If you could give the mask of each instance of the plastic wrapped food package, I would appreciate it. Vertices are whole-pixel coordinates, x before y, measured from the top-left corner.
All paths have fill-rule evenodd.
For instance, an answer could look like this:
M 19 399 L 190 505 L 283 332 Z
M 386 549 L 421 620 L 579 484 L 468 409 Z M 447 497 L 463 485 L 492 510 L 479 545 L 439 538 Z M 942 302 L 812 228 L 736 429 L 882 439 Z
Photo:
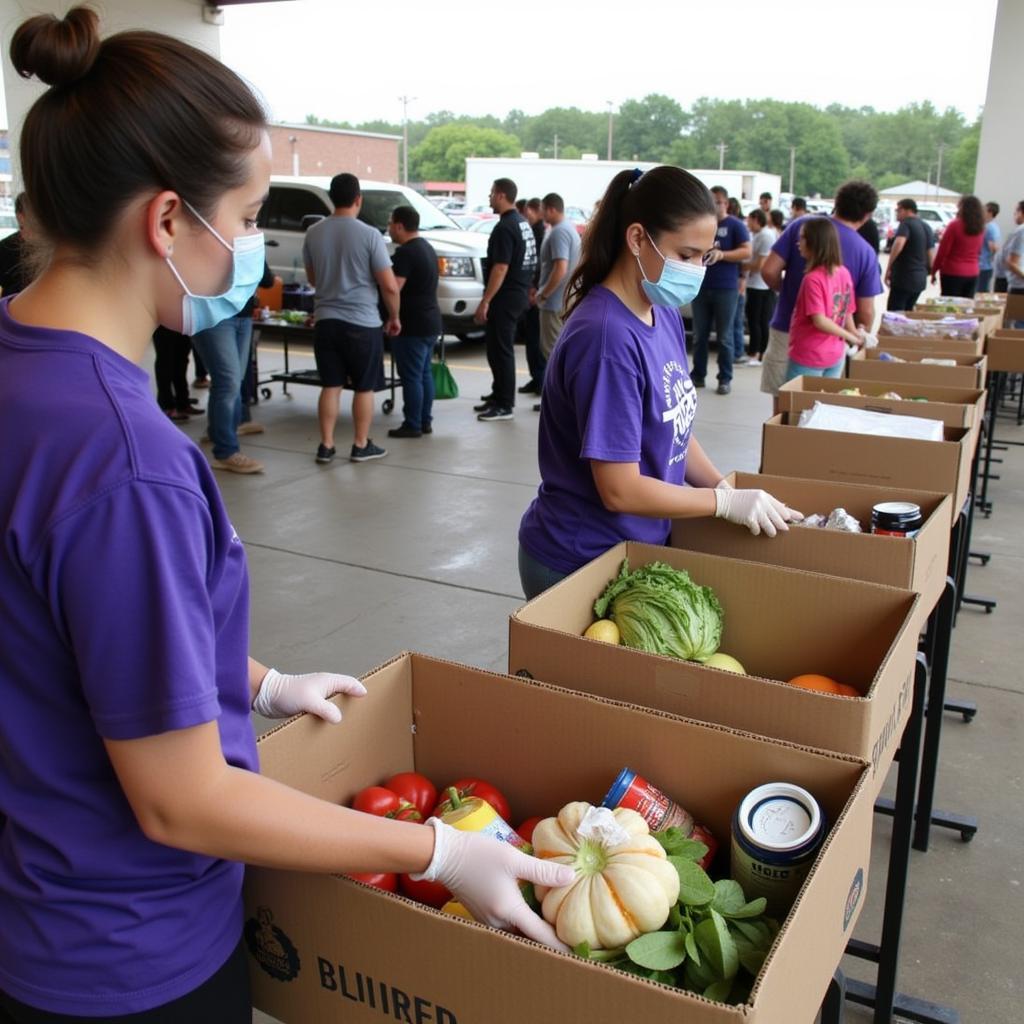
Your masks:
M 837 507 L 826 516 L 819 513 L 815 513 L 807 516 L 800 522 L 793 525 L 855 533 L 863 532 L 862 526 L 858 519 L 841 507 Z
M 921 440 L 940 441 L 945 440 L 942 421 L 917 417 L 873 412 L 866 410 L 826 405 L 816 401 L 812 408 L 801 413 L 798 426 L 804 428 Z

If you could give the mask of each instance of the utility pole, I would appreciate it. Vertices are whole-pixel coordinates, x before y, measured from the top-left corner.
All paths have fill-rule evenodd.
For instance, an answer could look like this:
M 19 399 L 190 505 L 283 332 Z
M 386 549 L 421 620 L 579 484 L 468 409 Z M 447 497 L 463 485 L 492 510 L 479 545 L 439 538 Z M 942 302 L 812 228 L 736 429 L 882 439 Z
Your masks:
M 608 131 L 607 154 L 607 160 L 612 161 L 613 143 L 613 101 L 609 100 L 606 103 L 608 107 Z
M 716 148 L 719 150 L 719 170 L 724 170 L 724 158 L 726 150 L 729 148 L 724 142 L 720 142 Z
M 790 146 L 789 187 L 790 193 L 795 195 L 794 186 L 795 154 L 796 150 L 796 146 Z
M 553 146 L 553 159 L 558 159 L 558 145 L 559 137 L 557 131 L 554 135 Z
M 938 145 L 938 154 L 936 176 L 936 186 L 937 190 L 941 188 L 942 162 L 944 149 L 947 148 L 946 144 L 941 141 Z
M 403 185 L 408 186 L 408 127 L 407 108 L 409 103 L 414 101 L 416 97 L 405 95 L 398 97 L 403 106 L 403 116 L 402 120 L 403 138 L 403 174 L 402 181 Z

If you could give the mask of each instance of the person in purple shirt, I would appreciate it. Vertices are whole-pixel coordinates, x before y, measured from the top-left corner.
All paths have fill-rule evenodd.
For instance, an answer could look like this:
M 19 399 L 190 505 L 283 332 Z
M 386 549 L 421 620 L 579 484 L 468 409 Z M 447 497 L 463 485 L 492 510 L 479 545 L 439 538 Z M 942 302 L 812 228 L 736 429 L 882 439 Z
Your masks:
M 707 273 L 701 289 L 692 304 L 694 330 L 693 367 L 693 384 L 700 389 L 705 385 L 711 329 L 714 325 L 718 344 L 718 385 L 715 393 L 722 395 L 730 394 L 733 371 L 734 346 L 733 327 L 740 294 L 741 264 L 750 259 L 752 250 L 750 233 L 742 220 L 727 213 L 729 201 L 727 190 L 721 186 L 713 186 L 711 191 L 714 201 L 717 219 L 714 247 L 706 258 Z
M 864 181 L 850 180 L 836 191 L 832 219 L 837 231 L 844 265 L 853 279 L 855 303 L 854 323 L 868 332 L 872 332 L 875 316 L 874 297 L 883 291 L 877 253 L 857 232 L 877 206 L 878 196 L 874 186 Z M 768 346 L 762 361 L 761 391 L 775 396 L 786 379 L 789 356 L 789 329 L 793 311 L 803 278 L 804 260 L 798 250 L 801 217 L 788 225 L 774 245 L 761 270 L 762 278 L 779 296 L 769 332 Z
M 801 516 L 762 490 L 733 490 L 691 433 L 697 402 L 687 365 L 684 334 L 678 309 L 693 299 L 704 278 L 704 261 L 715 240 L 716 214 L 709 192 L 697 178 L 678 167 L 660 166 L 645 172 L 624 170 L 613 178 L 586 233 L 582 259 L 567 286 L 567 320 L 547 367 L 538 442 L 541 486 L 522 519 L 519 534 L 519 572 L 525 595 L 530 599 L 624 539 L 666 544 L 672 519 L 715 515 L 771 536 Z
M 448 886 L 478 919 L 558 946 L 553 930 L 525 905 L 517 878 L 555 887 L 572 881 L 572 870 L 529 857 L 485 835 L 372 817 L 292 790 L 259 775 L 250 711 L 277 718 L 305 711 L 340 722 L 339 696 L 366 693 L 356 678 L 334 674 L 283 675 L 248 656 L 249 595 L 245 553 L 203 454 L 160 412 L 140 364 L 156 326 L 201 328 L 237 312 L 255 289 L 265 257 L 255 221 L 268 192 L 271 156 L 263 109 L 242 80 L 205 52 L 155 32 L 124 32 L 100 41 L 97 14 L 79 6 L 61 20 L 46 14 L 26 20 L 11 37 L 11 63 L 17 72 L 50 85 L 28 112 L 21 135 L 22 171 L 38 234 L 50 247 L 49 265 L 23 292 L 0 302 L 0 525 L 0 707 L 0 1022 L 20 1024 L 130 1021 L 134 1024 L 250 1024 L 241 894 L 244 861 L 290 870 L 415 872 Z

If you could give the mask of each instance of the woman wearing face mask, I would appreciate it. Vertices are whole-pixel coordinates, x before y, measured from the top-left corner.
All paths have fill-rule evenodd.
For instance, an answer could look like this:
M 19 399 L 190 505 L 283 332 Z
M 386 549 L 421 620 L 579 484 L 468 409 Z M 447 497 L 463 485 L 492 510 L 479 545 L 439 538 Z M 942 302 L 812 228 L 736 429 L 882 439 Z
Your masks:
M 709 191 L 697 178 L 680 168 L 663 166 L 645 172 L 624 170 L 613 178 L 586 233 L 582 259 L 568 285 L 564 328 L 547 367 L 539 435 L 540 489 L 523 517 L 519 534 L 519 571 L 524 593 L 531 598 L 624 539 L 666 544 L 672 519 L 714 515 L 771 536 L 801 516 L 761 490 L 732 490 L 691 433 L 697 395 L 689 377 L 680 309 L 698 293 L 715 236 L 716 213 Z
M 244 552 L 202 453 L 159 411 L 139 363 L 157 324 L 188 333 L 233 315 L 251 295 L 263 270 L 263 245 L 254 225 L 268 188 L 271 159 L 263 111 L 244 83 L 210 56 L 175 39 L 149 32 L 125 32 L 101 42 L 94 12 L 77 7 L 64 19 L 31 17 L 12 36 L 13 68 L 53 86 L 28 111 L 21 137 L 22 173 L 48 257 L 42 274 L 19 295 L 0 301 L 0 434 L 7 444 L 0 465 L 0 708 L 0 1022 L 20 1024 L 131 1020 L 132 1024 L 250 1024 L 251 1014 L 242 932 L 242 862 L 319 872 L 420 872 L 445 884 L 480 919 L 556 945 L 553 930 L 525 906 L 517 879 L 567 885 L 573 870 L 525 856 L 482 834 L 381 819 L 315 799 L 259 776 L 249 708 L 276 718 L 308 710 L 332 723 L 342 717 L 333 695 L 366 693 L 357 679 L 329 673 L 285 677 L 248 657 L 248 584 Z

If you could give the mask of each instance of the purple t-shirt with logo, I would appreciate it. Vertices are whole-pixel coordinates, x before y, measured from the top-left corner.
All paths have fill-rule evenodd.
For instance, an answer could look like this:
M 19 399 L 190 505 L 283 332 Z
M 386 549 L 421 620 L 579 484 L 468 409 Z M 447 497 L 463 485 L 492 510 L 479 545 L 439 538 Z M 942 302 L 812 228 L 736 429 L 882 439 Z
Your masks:
M 675 484 L 684 484 L 686 458 L 696 406 L 696 393 L 689 376 L 682 323 L 676 311 L 655 306 L 653 327 L 642 322 L 610 291 L 600 286 L 593 289 L 570 316 L 547 365 L 539 433 L 539 464 L 542 480 L 538 494 L 522 518 L 518 541 L 536 560 L 558 572 L 570 573 L 624 539 L 659 544 L 667 542 L 671 521 L 612 512 L 603 506 L 593 479 L 590 460 L 639 464 L 641 474 Z
M 785 264 L 785 272 L 771 327 L 779 331 L 789 332 L 793 311 L 804 275 L 805 262 L 797 246 L 802 217 L 790 222 L 772 248 L 772 252 L 778 254 Z M 883 292 L 877 252 L 857 232 L 833 218 L 832 221 L 838 234 L 843 264 L 849 272 L 853 281 L 855 298 L 872 297 Z
M 226 960 L 242 934 L 242 865 L 157 844 L 143 835 L 113 771 L 103 739 L 128 740 L 216 721 L 226 762 L 247 770 L 258 770 L 248 684 L 248 585 L 244 550 L 223 506 L 212 473 L 200 452 L 156 407 L 145 372 L 90 336 L 24 326 L 11 317 L 7 299 L 0 303 L 0 435 L 6 442 L 0 466 L 0 623 L 0 969 L 0 988 L 21 1002 L 56 1013 L 106 1017 L 135 1013 L 173 1000 L 204 983 Z

